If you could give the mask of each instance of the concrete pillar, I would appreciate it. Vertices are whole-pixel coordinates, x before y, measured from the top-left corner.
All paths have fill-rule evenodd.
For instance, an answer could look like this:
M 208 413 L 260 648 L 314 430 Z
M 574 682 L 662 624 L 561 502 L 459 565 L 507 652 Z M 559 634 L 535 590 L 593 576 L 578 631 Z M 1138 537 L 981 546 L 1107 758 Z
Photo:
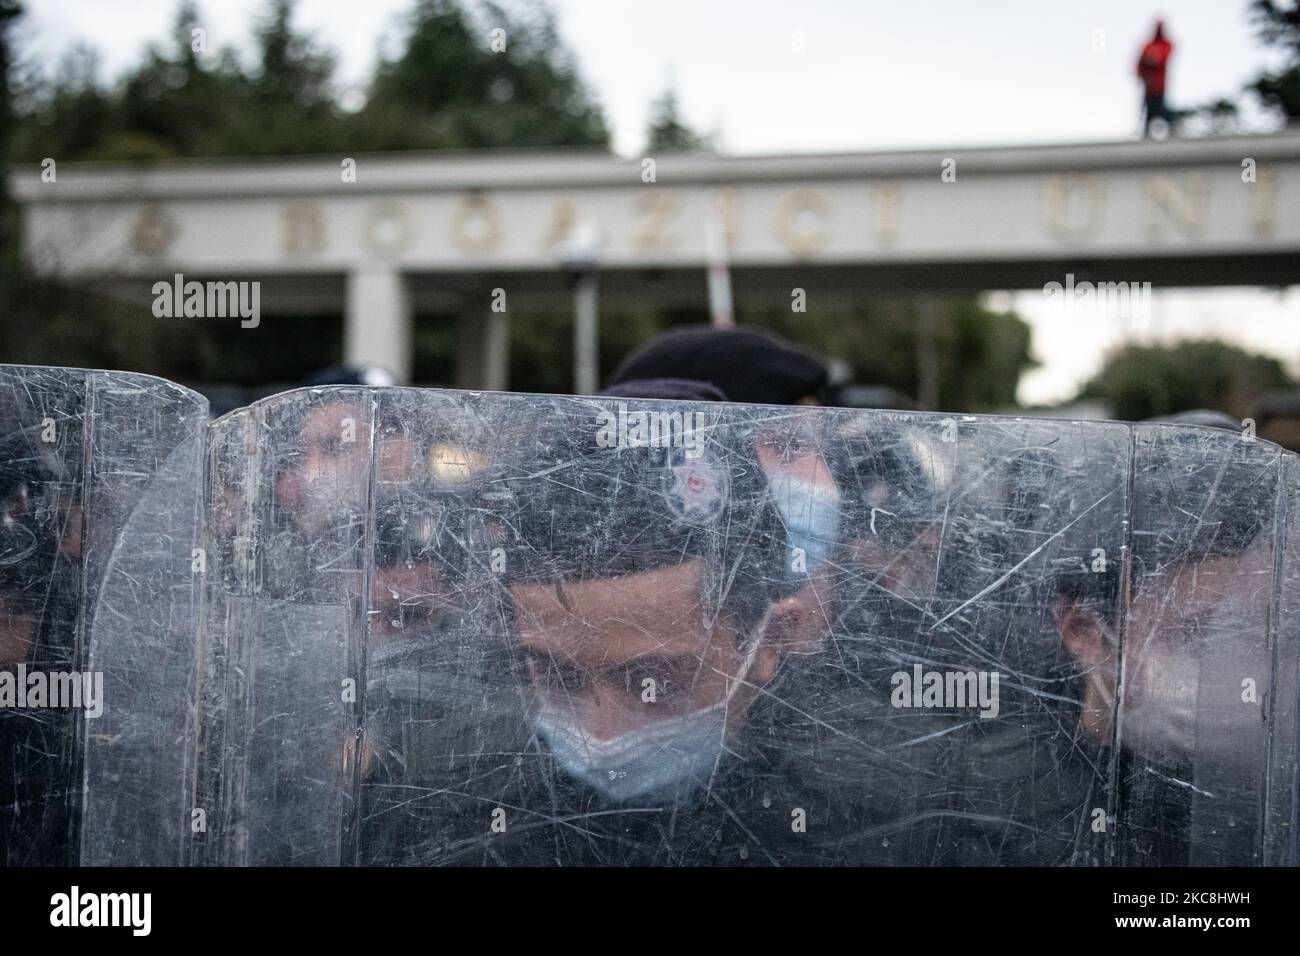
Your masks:
M 510 323 L 508 313 L 494 312 L 489 309 L 485 313 L 471 312 L 462 314 L 459 320 L 456 380 L 457 388 L 502 391 L 509 389 L 509 353 Z
M 410 381 L 412 360 L 411 310 L 401 271 L 388 264 L 366 264 L 358 267 L 347 276 L 345 315 L 344 360 L 349 365 L 376 365 L 390 370 L 402 384 Z

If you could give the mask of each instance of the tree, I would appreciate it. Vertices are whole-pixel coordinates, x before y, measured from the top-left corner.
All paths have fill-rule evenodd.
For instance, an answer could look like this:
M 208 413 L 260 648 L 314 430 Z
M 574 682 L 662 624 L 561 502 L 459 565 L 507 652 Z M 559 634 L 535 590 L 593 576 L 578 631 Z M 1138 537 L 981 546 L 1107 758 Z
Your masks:
M 1243 89 L 1257 98 L 1265 110 L 1289 124 L 1300 118 L 1300 0 L 1292 0 L 1289 5 L 1283 0 L 1252 0 L 1249 9 L 1249 17 L 1256 30 L 1257 39 L 1266 46 L 1283 48 L 1289 56 L 1288 62 L 1279 71 L 1263 71 Z M 1203 132 L 1218 136 L 1235 132 L 1238 127 L 1239 105 L 1232 97 L 1221 97 L 1179 114 L 1181 119 L 1196 117 Z
M 94 159 L 150 160 L 177 157 L 274 155 L 414 149 L 608 145 L 609 136 L 601 111 L 587 91 L 547 9 L 460 0 L 414 0 L 402 52 L 378 64 L 363 109 L 352 115 L 339 108 L 334 88 L 335 55 L 310 34 L 294 27 L 295 0 L 267 0 L 254 30 L 255 67 L 246 71 L 229 46 L 213 54 L 194 49 L 193 32 L 202 21 L 195 0 L 182 0 L 169 42 L 149 48 L 143 61 L 112 87 L 99 82 L 97 53 L 87 46 L 71 50 L 57 75 L 36 78 L 15 117 L 16 132 L 8 154 L 32 162 L 51 154 L 63 160 Z
M 11 157 L 37 161 L 48 156 L 60 160 L 88 155 L 114 132 L 115 120 L 113 98 L 97 84 L 100 56 L 91 46 L 79 43 L 64 53 L 53 77 L 23 77 L 23 84 L 16 91 L 21 109 L 15 111 L 9 151 Z
M 1275 358 L 1257 354 L 1217 340 L 1189 340 L 1170 345 L 1128 345 L 1109 355 L 1100 371 L 1082 389 L 1078 398 L 1105 400 L 1118 419 L 1135 421 L 1198 408 L 1220 410 L 1239 420 L 1252 414 L 1258 398 L 1265 392 L 1294 386 L 1282 363 Z
M 1284 48 L 1289 53 L 1289 61 L 1280 71 L 1263 73 L 1247 87 L 1258 96 L 1265 108 L 1281 116 L 1289 123 L 1300 117 L 1300 0 L 1294 0 L 1288 5 L 1277 0 L 1254 0 L 1250 9 L 1259 39 L 1267 45 Z
M 688 127 L 680 118 L 676 91 L 670 86 L 653 105 L 647 135 L 646 153 L 651 153 L 698 150 L 707 146 L 707 140 Z
M 13 124 L 13 108 L 10 75 L 14 67 L 10 32 L 14 23 L 23 11 L 17 0 L 0 0 L 0 169 L 8 155 L 9 139 Z M 3 247 L 4 234 L 0 232 L 0 247 Z M 4 189 L 6 180 L 0 180 L 0 190 Z M 0 194 L 0 202 L 5 198 Z
M 527 146 L 608 146 L 609 135 L 600 111 L 584 88 L 573 62 L 559 38 L 552 13 L 544 8 L 522 15 L 493 2 L 470 7 L 452 0 L 418 0 L 410 15 L 403 51 L 394 59 L 379 62 L 368 101 L 353 125 L 369 149 L 522 147 Z
M 1028 324 L 1016 314 L 988 311 L 975 298 L 958 298 L 949 302 L 940 322 L 939 408 L 954 411 L 997 411 L 1017 405 L 1016 392 L 1021 373 L 1037 364 L 1030 354 L 1031 334 Z
M 295 31 L 291 23 L 294 6 L 293 0 L 271 0 L 269 8 L 256 31 L 256 40 L 259 52 L 259 67 L 251 82 L 251 93 L 265 104 L 296 109 L 318 118 L 330 110 L 332 103 L 329 86 L 335 63 L 334 54 L 319 49 L 313 38 Z
M 9 139 L 11 134 L 13 110 L 10 77 L 13 67 L 11 31 L 13 25 L 23 10 L 17 0 L 0 0 L 0 316 L 10 311 L 10 292 L 18 280 L 19 271 L 16 214 L 7 192 Z
M 333 94 L 334 53 L 323 49 L 314 37 L 293 27 L 294 0 L 269 0 L 255 30 L 257 65 L 251 74 L 238 78 L 247 95 L 244 102 L 234 97 L 229 102 L 240 107 L 239 114 L 227 117 L 213 152 L 231 155 L 276 155 L 328 152 L 357 148 L 349 142 L 343 117 Z
M 200 28 L 199 10 L 192 0 L 180 4 L 168 48 L 149 47 L 143 63 L 127 75 L 122 86 L 119 105 L 118 131 L 93 150 L 92 158 L 118 160 L 140 160 L 221 152 L 219 138 L 225 129 L 237 122 L 242 78 L 237 71 L 208 69 L 194 42 L 194 31 Z

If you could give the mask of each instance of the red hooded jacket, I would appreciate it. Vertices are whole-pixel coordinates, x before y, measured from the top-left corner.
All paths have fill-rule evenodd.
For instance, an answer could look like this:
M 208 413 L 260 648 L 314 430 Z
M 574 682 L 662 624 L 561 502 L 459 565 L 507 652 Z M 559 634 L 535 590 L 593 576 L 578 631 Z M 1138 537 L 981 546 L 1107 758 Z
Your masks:
M 1164 37 L 1163 22 L 1157 22 L 1153 39 L 1143 47 L 1139 58 L 1136 71 L 1138 76 L 1143 82 L 1147 95 L 1163 94 L 1165 90 L 1167 66 L 1174 46 Z

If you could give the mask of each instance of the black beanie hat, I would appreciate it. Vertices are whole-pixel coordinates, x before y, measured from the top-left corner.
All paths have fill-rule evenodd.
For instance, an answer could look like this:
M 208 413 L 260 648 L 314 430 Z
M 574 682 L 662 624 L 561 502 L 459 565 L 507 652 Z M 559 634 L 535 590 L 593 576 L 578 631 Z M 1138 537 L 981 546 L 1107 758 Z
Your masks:
M 681 379 L 633 379 L 612 385 L 603 390 L 600 394 L 605 397 L 674 400 L 704 402 L 727 401 L 727 397 L 719 388 L 706 382 Z
M 823 360 L 772 333 L 750 328 L 718 329 L 708 326 L 692 326 L 668 331 L 627 357 L 611 377 L 611 387 L 637 379 L 688 379 L 712 384 L 721 390 L 729 401 L 741 403 L 789 405 L 806 396 L 816 396 L 827 383 L 830 374 Z
M 783 573 L 787 550 L 783 529 L 766 488 L 766 479 L 754 456 L 747 418 L 742 410 L 724 405 L 602 397 L 551 400 L 544 414 L 533 415 L 528 433 L 518 435 L 512 460 L 501 462 L 485 486 L 485 499 L 505 533 L 506 581 L 531 583 L 605 579 L 670 567 L 694 558 L 703 559 L 711 603 L 734 613 L 739 621 L 753 621 L 771 601 L 794 589 Z M 612 447 L 600 438 L 600 421 L 647 413 L 678 416 L 693 425 L 702 443 L 695 450 L 673 447 Z

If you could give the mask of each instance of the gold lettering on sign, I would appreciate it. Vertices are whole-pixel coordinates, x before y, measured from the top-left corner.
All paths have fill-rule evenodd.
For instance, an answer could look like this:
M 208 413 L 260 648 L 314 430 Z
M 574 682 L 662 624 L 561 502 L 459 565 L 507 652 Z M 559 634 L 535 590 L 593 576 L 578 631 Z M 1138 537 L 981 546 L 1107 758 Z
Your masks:
M 1271 237 L 1275 232 L 1276 185 L 1277 181 L 1272 168 L 1261 167 L 1257 171 L 1256 181 L 1247 187 L 1252 191 L 1254 199 L 1253 208 L 1253 224 L 1256 235 L 1262 237 Z
M 776 218 L 776 233 L 789 250 L 800 256 L 812 256 L 821 251 L 830 240 L 830 229 L 825 220 L 830 211 L 829 201 L 821 191 L 810 188 L 801 188 L 787 194 L 778 207 Z M 820 220 L 810 226 L 801 227 L 799 220 L 810 216 Z
M 452 243 L 459 251 L 469 253 L 490 251 L 499 244 L 501 233 L 500 215 L 494 204 L 483 194 L 473 193 L 465 196 L 457 208 L 452 221 Z
M 405 251 L 412 242 L 414 229 L 405 208 L 395 201 L 386 201 L 368 207 L 364 215 L 362 229 L 362 237 L 363 245 L 367 250 L 390 255 Z
M 1208 197 L 1208 180 L 1201 174 L 1187 174 L 1182 187 L 1172 178 L 1167 176 L 1153 176 L 1147 182 L 1148 213 L 1147 232 L 1151 237 L 1163 235 L 1165 223 L 1173 225 L 1188 238 L 1198 238 L 1203 234 L 1205 225 L 1205 213 Z
M 135 253 L 146 256 L 157 256 L 162 254 L 174 239 L 177 231 L 175 224 L 164 208 L 159 203 L 149 203 L 142 208 L 136 218 L 131 231 L 131 247 Z
M 882 181 L 876 184 L 874 192 L 874 207 L 876 215 L 876 238 L 881 245 L 892 246 L 897 242 L 899 224 L 900 186 L 897 181 Z
M 643 250 L 670 250 L 676 248 L 679 243 L 678 236 L 668 234 L 671 221 L 681 206 L 679 198 L 673 193 L 656 191 L 643 194 L 638 197 L 637 203 L 644 217 L 637 228 L 635 242 L 637 248 Z
M 325 244 L 325 228 L 322 208 L 318 202 L 304 200 L 286 203 L 282 209 L 281 221 L 282 227 L 282 248 L 284 253 L 290 255 L 306 254 L 313 255 L 323 251 Z
M 1049 177 L 1044 185 L 1042 193 L 1042 211 L 1045 230 L 1051 238 L 1068 242 L 1075 242 L 1093 238 L 1098 234 L 1103 221 L 1105 201 L 1105 190 L 1103 182 L 1095 176 L 1071 173 Z
M 577 212 L 576 205 L 571 198 L 566 197 L 557 201 L 553 209 L 549 226 L 543 239 L 543 248 L 550 251 L 563 242 L 569 237 L 577 222 Z

